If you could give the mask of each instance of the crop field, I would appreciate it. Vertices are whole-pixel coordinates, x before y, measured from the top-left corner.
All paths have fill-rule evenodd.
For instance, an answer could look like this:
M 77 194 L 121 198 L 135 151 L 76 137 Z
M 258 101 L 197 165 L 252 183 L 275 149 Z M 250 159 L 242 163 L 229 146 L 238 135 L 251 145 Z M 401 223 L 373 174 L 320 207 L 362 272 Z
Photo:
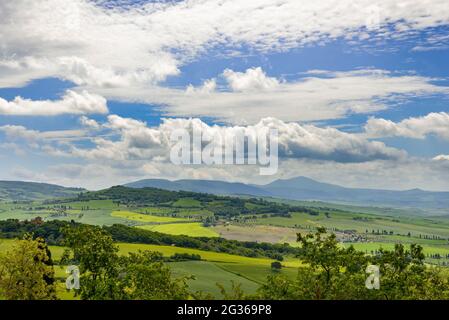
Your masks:
M 147 230 L 174 235 L 184 235 L 194 237 L 217 237 L 220 235 L 213 230 L 209 228 L 204 227 L 201 223 L 171 223 L 169 224 L 151 225 L 147 225 L 137 226 L 140 228 Z
M 286 227 L 307 228 L 313 228 L 319 226 L 324 226 L 331 230 L 335 228 L 341 230 L 353 230 L 360 233 L 370 232 L 380 230 L 393 231 L 394 234 L 407 235 L 410 231 L 411 237 L 428 236 L 437 236 L 445 238 L 449 238 L 449 223 L 445 223 L 440 221 L 434 221 L 429 218 L 413 218 L 391 217 L 383 217 L 365 214 L 345 213 L 336 213 L 330 212 L 327 217 L 324 213 L 315 216 L 304 213 L 292 213 L 292 218 L 282 217 L 275 217 L 261 218 L 257 219 L 257 224 L 266 224 Z
M 345 244 L 345 246 L 351 245 L 357 250 L 364 252 L 370 253 L 371 251 L 375 251 L 381 248 L 386 250 L 390 250 L 394 249 L 395 243 L 387 242 L 370 242 L 366 243 L 359 243 Z M 424 245 L 423 250 L 424 254 L 438 254 L 445 255 L 449 254 L 449 246 Z M 406 245 L 406 250 L 409 247 Z
M 197 208 L 201 207 L 201 205 L 200 201 L 194 199 L 188 198 L 182 198 L 173 203 L 172 207 L 182 207 L 193 208 Z
M 259 225 L 247 223 L 247 224 L 241 223 L 243 224 L 238 224 L 220 225 L 213 227 L 213 230 L 217 232 L 223 238 L 241 241 L 253 241 L 257 242 L 280 243 L 290 243 L 296 241 L 296 230 L 292 228 L 280 227 L 268 225 Z
M 125 219 L 139 222 L 144 223 L 152 223 L 156 224 L 165 223 L 170 223 L 185 222 L 186 220 L 187 219 L 182 219 L 169 217 L 157 216 L 138 213 L 127 211 L 112 211 L 111 216 Z
M 220 267 L 215 263 L 200 261 L 190 261 L 186 262 L 178 262 L 168 263 L 174 275 L 179 277 L 184 276 L 194 276 L 194 279 L 188 281 L 190 288 L 194 291 L 202 291 L 211 294 L 216 297 L 220 297 L 220 288 L 216 285 L 218 284 L 222 285 L 227 291 L 231 290 L 232 282 L 236 284 L 241 284 L 241 288 L 246 292 L 251 293 L 255 293 L 256 289 L 260 286 L 258 283 L 228 271 Z

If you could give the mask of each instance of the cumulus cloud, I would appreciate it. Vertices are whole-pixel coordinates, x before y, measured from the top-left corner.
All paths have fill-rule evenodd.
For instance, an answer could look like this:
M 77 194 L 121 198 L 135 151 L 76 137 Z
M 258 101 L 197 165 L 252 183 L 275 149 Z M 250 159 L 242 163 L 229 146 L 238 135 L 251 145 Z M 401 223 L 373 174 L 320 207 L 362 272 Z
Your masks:
M 195 87 L 191 85 L 188 86 L 186 90 L 186 93 L 189 94 L 209 94 L 215 91 L 217 87 L 217 84 L 215 79 L 209 79 L 205 81 L 204 82 L 201 87 Z
M 79 121 L 82 126 L 89 129 L 96 130 L 100 129 L 101 127 L 101 126 L 98 122 L 93 119 L 89 119 L 89 118 L 85 116 L 81 116 L 83 117 L 80 117 Z
M 227 68 L 223 73 L 223 74 L 230 87 L 234 91 L 242 92 L 251 91 L 256 91 L 274 89 L 279 86 L 279 81 L 275 78 L 267 76 L 263 70 L 260 67 L 247 69 L 244 73 L 240 72 L 236 72 Z
M 265 126 L 273 129 L 277 129 L 279 133 L 279 149 L 285 157 L 300 158 L 305 158 L 329 160 L 340 162 L 361 162 L 379 159 L 395 159 L 405 157 L 406 153 L 393 148 L 388 147 L 381 142 L 373 141 L 369 141 L 355 134 L 346 133 L 333 128 L 321 128 L 311 125 L 300 125 L 296 123 L 285 123 L 279 120 L 267 118 L 262 120 L 257 126 Z
M 231 126 L 209 125 L 199 119 L 165 119 L 158 127 L 148 127 L 145 122 L 140 121 L 115 115 L 110 115 L 107 122 L 101 126 L 115 132 L 104 137 L 99 136 L 90 138 L 95 147 L 81 147 L 72 145 L 64 150 L 67 154 L 75 157 L 92 160 L 127 161 L 145 161 L 168 162 L 171 148 L 174 144 L 170 139 L 172 133 L 178 129 L 202 132 L 203 136 L 214 137 L 212 143 L 213 147 L 223 149 L 225 141 L 234 140 L 240 133 L 257 144 L 256 138 L 259 133 L 267 132 L 267 128 L 278 130 L 279 157 L 284 158 L 297 158 L 326 160 L 338 162 L 362 162 L 382 159 L 387 160 L 398 159 L 406 157 L 406 152 L 397 149 L 388 147 L 381 142 L 369 141 L 358 135 L 345 133 L 333 128 L 321 128 L 311 125 L 302 125 L 295 123 L 288 123 L 272 118 L 265 118 L 255 125 L 245 126 Z M 24 128 L 0 128 L 1 129 L 17 137 L 19 133 L 24 137 L 43 137 L 48 138 L 57 136 L 58 132 L 49 133 L 29 131 Z
M 316 43 L 322 43 L 341 38 L 354 39 L 372 37 L 374 41 L 385 38 L 403 39 L 419 31 L 449 23 L 449 16 L 446 0 L 405 0 L 397 3 L 383 0 L 361 0 L 356 2 L 348 0 L 329 0 L 316 2 L 289 0 L 274 1 L 270 0 L 249 1 L 229 0 L 201 0 L 165 2 L 142 1 L 129 6 L 120 7 L 121 1 L 114 5 L 104 5 L 104 1 L 74 0 L 17 0 L 0 2 L 0 37 L 2 41 L 0 69 L 0 85 L 23 84 L 32 79 L 48 76 L 70 78 L 77 83 L 104 86 L 130 85 L 136 81 L 142 83 L 151 83 L 165 80 L 169 76 L 178 74 L 180 66 L 217 46 L 233 48 L 245 47 L 262 52 L 281 51 Z
M 372 137 L 405 137 L 419 139 L 423 139 L 429 135 L 434 135 L 449 141 L 449 114 L 445 112 L 441 112 L 439 113 L 429 113 L 428 115 L 420 117 L 412 117 L 398 122 L 394 122 L 390 120 L 375 118 L 370 118 L 365 126 L 365 130 L 368 135 Z
M 79 93 L 68 89 L 61 100 L 55 101 L 45 100 L 35 101 L 18 97 L 11 101 L 7 101 L 1 98 L 0 99 L 0 114 L 5 115 L 36 116 L 50 116 L 66 114 L 103 114 L 108 113 L 106 99 L 99 95 L 90 93 L 86 91 Z

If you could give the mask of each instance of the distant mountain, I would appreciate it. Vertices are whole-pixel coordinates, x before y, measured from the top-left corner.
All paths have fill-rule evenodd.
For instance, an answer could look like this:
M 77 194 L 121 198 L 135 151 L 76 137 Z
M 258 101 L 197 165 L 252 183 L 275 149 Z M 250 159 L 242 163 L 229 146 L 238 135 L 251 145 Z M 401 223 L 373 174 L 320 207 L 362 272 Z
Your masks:
M 242 195 L 265 196 L 271 196 L 269 192 L 254 186 L 241 183 L 233 183 L 220 181 L 202 180 L 182 180 L 172 181 L 160 179 L 146 179 L 124 185 L 133 188 L 142 188 L 149 187 L 175 191 L 187 191 L 203 193 L 208 193 L 218 195 Z
M 449 210 L 449 192 L 434 192 L 417 189 L 402 191 L 372 189 L 352 188 L 348 188 L 332 184 L 319 182 L 309 178 L 303 177 L 296 177 L 296 178 L 284 180 L 278 180 L 266 185 L 252 185 L 240 183 L 232 183 L 220 181 L 200 180 L 185 180 L 171 181 L 159 179 L 149 179 L 127 184 L 126 186 L 136 188 L 151 187 L 176 191 L 180 190 L 225 195 L 247 195 L 267 197 L 272 197 L 295 200 L 311 200 L 362 205 L 380 206 L 443 209 Z
M 81 192 L 85 189 L 75 188 L 68 188 L 56 185 L 41 183 L 28 182 L 14 181 L 0 181 L 0 201 L 14 201 L 35 200 L 39 200 L 52 198 L 67 197 L 72 197 Z
M 298 177 L 293 179 L 281 180 L 277 180 L 267 185 L 259 187 L 276 197 L 298 200 L 316 200 L 334 202 L 353 203 L 367 205 L 374 205 L 408 207 L 442 209 L 449 209 L 449 192 L 434 192 L 415 189 L 402 191 L 358 188 L 347 188 L 336 185 L 318 182 L 314 180 L 304 177 Z

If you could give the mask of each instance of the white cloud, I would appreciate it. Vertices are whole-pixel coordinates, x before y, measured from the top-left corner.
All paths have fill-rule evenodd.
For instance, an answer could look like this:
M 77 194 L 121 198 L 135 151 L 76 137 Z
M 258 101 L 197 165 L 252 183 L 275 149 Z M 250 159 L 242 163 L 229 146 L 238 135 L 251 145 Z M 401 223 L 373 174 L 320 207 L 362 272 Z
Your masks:
M 204 82 L 201 87 L 195 87 L 191 85 L 188 86 L 186 90 L 186 93 L 189 94 L 209 94 L 215 91 L 217 87 L 217 84 L 215 79 L 209 79 L 205 81 Z
M 55 101 L 46 100 L 36 101 L 25 99 L 21 97 L 17 97 L 13 100 L 8 102 L 0 97 L 0 114 L 4 115 L 35 116 L 50 116 L 66 114 L 103 114 L 108 113 L 106 99 L 101 96 L 84 91 L 80 93 L 71 90 L 67 90 L 61 100 Z
M 369 31 L 374 42 L 384 38 L 403 39 L 419 31 L 449 23 L 449 15 L 446 0 L 404 0 L 400 2 L 379 0 L 328 0 L 324 1 L 270 0 L 199 0 L 168 2 L 147 2 L 130 6 L 125 8 L 98 6 L 99 1 L 77 0 L 18 0 L 0 2 L 0 36 L 2 40 L 0 68 L 0 86 L 24 84 L 29 80 L 49 76 L 56 76 L 83 84 L 102 86 L 132 86 L 134 82 L 145 84 L 163 81 L 169 76 L 178 74 L 180 66 L 215 47 L 220 46 L 235 50 L 244 47 L 264 52 L 286 50 L 311 44 L 323 43 L 340 38 L 354 39 L 367 37 Z
M 439 155 L 435 157 L 432 159 L 435 161 L 449 162 L 449 155 Z
M 253 91 L 268 90 L 277 88 L 279 86 L 279 82 L 276 78 L 268 77 L 260 67 L 247 69 L 244 73 L 240 72 L 236 72 L 227 68 L 223 73 L 223 74 L 230 87 L 233 91 L 242 92 Z
M 115 115 L 109 115 L 107 123 L 102 126 L 112 131 L 109 135 L 101 137 L 91 137 L 94 147 L 64 146 L 64 153 L 73 157 L 97 161 L 101 160 L 116 161 L 144 161 L 169 162 L 168 155 L 173 144 L 170 140 L 171 133 L 175 130 L 181 128 L 189 130 L 197 129 L 213 139 L 214 147 L 223 148 L 226 140 L 234 138 L 238 133 L 242 133 L 246 136 L 255 138 L 258 132 L 264 132 L 267 128 L 278 130 L 279 156 L 283 158 L 300 158 L 325 160 L 339 162 L 361 162 L 377 160 L 400 159 L 408 155 L 403 151 L 388 147 L 381 142 L 367 140 L 358 135 L 345 133 L 333 128 L 320 128 L 310 125 L 300 125 L 296 123 L 286 123 L 273 118 L 267 118 L 252 126 L 229 126 L 209 125 L 198 119 L 164 119 L 161 125 L 157 127 L 148 127 L 144 122 Z M 22 136 L 35 142 L 36 137 L 48 139 L 52 137 L 61 136 L 62 132 L 41 132 L 29 131 L 22 127 L 0 127 L 2 131 L 11 132 L 10 136 Z M 79 134 L 78 139 L 83 139 L 87 136 Z M 74 133 L 68 132 L 72 137 L 76 140 Z
M 10 125 L 6 125 L 4 126 L 0 126 L 0 131 L 4 133 L 7 139 L 11 141 L 16 141 L 23 140 L 29 143 L 34 147 L 38 148 L 39 146 L 38 141 L 39 143 L 46 142 L 56 142 L 63 143 L 67 141 L 84 139 L 89 137 L 87 132 L 83 130 L 69 130 L 47 131 L 41 131 L 28 129 L 24 126 Z
M 412 117 L 398 122 L 394 122 L 390 120 L 374 118 L 369 119 L 365 126 L 365 130 L 368 135 L 372 137 L 406 137 L 418 139 L 423 139 L 429 135 L 435 135 L 444 139 L 449 140 L 449 114 L 445 112 L 441 112 L 439 113 L 429 113 L 428 115 L 421 117 Z
M 395 159 L 405 157 L 406 153 L 393 148 L 388 147 L 381 142 L 373 141 L 368 141 L 360 136 L 343 132 L 333 128 L 321 128 L 311 125 L 300 125 L 296 123 L 285 123 L 275 119 L 262 119 L 256 126 L 264 126 L 278 130 L 279 134 L 279 149 L 284 157 L 318 159 L 329 160 L 339 162 L 359 162 L 370 161 L 378 159 Z
M 90 119 L 85 116 L 81 116 L 83 117 L 80 117 L 79 121 L 82 126 L 93 130 L 97 130 L 101 128 L 101 126 L 98 122 L 93 119 Z
M 206 95 L 191 89 L 188 94 L 183 90 L 154 87 L 150 88 L 136 87 L 124 89 L 97 89 L 100 93 L 112 99 L 158 104 L 162 105 L 161 110 L 168 116 L 195 117 L 211 117 L 224 122 L 240 124 L 255 124 L 262 118 L 275 116 L 284 121 L 310 121 L 340 118 L 352 113 L 370 113 L 381 110 L 386 109 L 389 101 L 395 98 L 395 103 L 414 97 L 436 94 L 449 94 L 449 87 L 439 86 L 430 83 L 434 79 L 412 75 L 396 75 L 384 70 L 369 69 L 344 72 L 336 72 L 320 71 L 318 77 L 316 70 L 309 76 L 294 82 L 280 83 L 274 88 L 267 90 L 240 92 L 233 92 L 228 90 L 212 91 Z M 239 73 L 245 80 L 251 72 Z M 270 78 L 269 82 L 276 81 Z M 253 82 L 243 81 L 247 84 Z M 262 71 L 255 73 L 260 75 Z M 266 76 L 262 79 L 267 80 Z

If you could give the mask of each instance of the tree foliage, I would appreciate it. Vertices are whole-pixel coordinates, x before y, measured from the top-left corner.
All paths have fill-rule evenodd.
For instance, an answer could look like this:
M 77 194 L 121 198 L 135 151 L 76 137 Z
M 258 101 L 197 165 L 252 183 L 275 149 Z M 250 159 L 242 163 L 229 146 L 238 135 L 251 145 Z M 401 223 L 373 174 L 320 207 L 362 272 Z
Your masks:
M 80 272 L 80 294 L 82 299 L 91 300 L 117 300 L 184 299 L 188 297 L 186 278 L 174 279 L 171 274 L 170 269 L 163 263 L 161 254 L 147 251 L 136 253 L 131 253 L 127 256 L 121 256 L 117 254 L 118 248 L 109 234 L 99 227 L 82 225 L 64 228 L 65 244 L 69 249 L 64 253 L 63 262 L 78 264 Z
M 56 293 L 53 264 L 50 252 L 45 241 L 41 238 L 33 239 L 32 235 L 28 234 L 21 240 L 16 240 L 11 250 L 4 255 L 0 257 L 0 295 L 6 299 L 11 300 L 51 300 L 56 299 Z
M 262 285 L 258 293 L 258 297 L 264 299 L 292 299 L 311 300 L 334 299 L 342 300 L 361 299 L 449 299 L 449 285 L 447 277 L 444 277 L 440 269 L 425 265 L 421 246 L 411 245 L 410 250 L 406 250 L 403 245 L 397 244 L 393 251 L 380 250 L 379 254 L 375 256 L 369 256 L 357 251 L 353 247 L 345 248 L 341 247 L 333 234 L 329 235 L 324 228 L 319 228 L 315 234 L 298 235 L 298 240 L 302 248 L 301 261 L 306 265 L 299 269 L 297 279 L 292 281 L 280 275 L 269 276 L 266 284 Z M 365 284 L 367 278 L 366 269 L 368 265 L 375 265 L 379 267 L 380 273 L 380 289 L 368 289 Z

